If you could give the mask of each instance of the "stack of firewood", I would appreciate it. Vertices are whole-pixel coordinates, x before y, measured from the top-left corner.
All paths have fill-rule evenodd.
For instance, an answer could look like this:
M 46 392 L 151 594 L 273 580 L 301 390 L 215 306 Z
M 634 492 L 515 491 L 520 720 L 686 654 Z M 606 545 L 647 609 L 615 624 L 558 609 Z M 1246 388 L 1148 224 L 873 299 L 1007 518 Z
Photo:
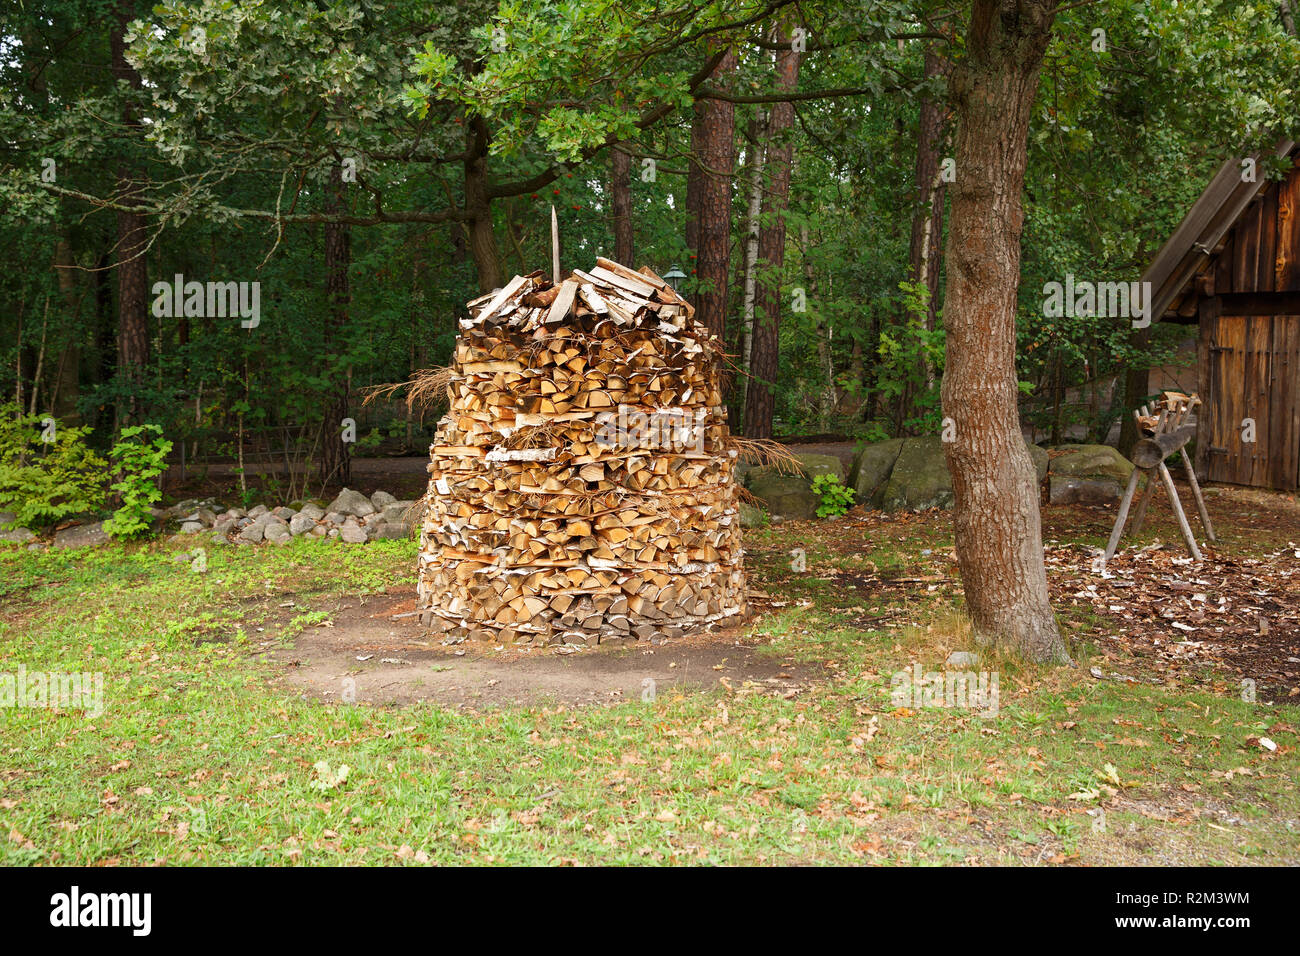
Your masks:
M 685 628 L 714 624 L 744 611 L 745 597 L 737 487 L 733 479 L 738 450 L 729 435 L 719 385 L 722 355 L 719 342 L 693 319 L 693 309 L 660 277 L 600 258 L 590 271 L 577 270 L 557 284 L 537 273 L 516 277 L 499 290 L 468 303 L 471 317 L 463 320 L 452 366 L 439 381 L 451 403 L 431 450 L 429 501 L 422 526 L 418 600 L 425 621 L 439 628 L 448 643 L 471 637 L 500 642 L 593 644 L 613 639 L 649 639 L 679 636 Z
M 1159 430 L 1162 416 L 1180 416 L 1184 418 L 1201 403 L 1200 397 L 1194 394 L 1190 396 L 1178 391 L 1164 391 L 1161 398 L 1149 406 L 1144 406 L 1142 411 L 1135 413 L 1136 421 L 1144 434 L 1154 434 Z

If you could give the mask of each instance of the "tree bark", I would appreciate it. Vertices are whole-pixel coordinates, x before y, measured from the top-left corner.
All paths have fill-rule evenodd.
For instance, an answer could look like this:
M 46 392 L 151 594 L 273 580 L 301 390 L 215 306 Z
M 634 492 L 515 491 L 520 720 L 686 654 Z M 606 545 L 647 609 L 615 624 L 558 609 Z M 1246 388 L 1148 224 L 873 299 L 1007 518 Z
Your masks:
M 349 318 L 350 294 L 349 270 L 350 264 L 350 227 L 345 223 L 325 222 L 324 227 L 324 248 L 327 312 L 325 335 L 326 360 L 334 366 L 332 370 L 336 379 L 328 396 L 322 424 L 321 442 L 321 476 L 323 484 L 333 481 L 345 486 L 351 482 L 349 444 L 343 440 L 343 420 L 348 417 L 349 401 L 349 374 L 341 367 L 336 353 L 345 334 Z M 332 214 L 341 212 L 345 207 L 344 186 L 340 167 L 336 165 L 331 172 L 329 187 L 326 194 L 326 211 Z
M 129 393 L 118 401 L 118 426 L 142 422 L 143 406 L 139 391 L 143 384 L 149 344 L 147 276 L 145 254 L 147 239 L 144 215 L 131 211 L 121 210 L 116 213 L 117 239 L 114 260 L 118 289 L 117 371 Z M 127 27 L 134 17 L 134 3 L 129 0 L 119 0 L 114 12 L 110 39 L 111 73 L 116 82 L 125 82 L 134 90 L 142 89 L 142 78 L 127 61 L 125 35 Z M 142 184 L 142 174 L 124 160 L 118 164 L 116 172 L 116 189 L 119 201 L 128 206 L 137 203 Z M 126 129 L 138 129 L 140 124 L 129 101 L 122 106 L 121 119 Z
M 722 100 L 705 99 L 702 106 L 697 100 L 692 134 L 701 168 L 698 185 L 697 269 L 701 287 L 695 296 L 696 318 L 724 343 L 730 273 L 731 233 L 731 182 L 735 167 L 734 104 Z M 729 50 L 712 75 L 716 86 L 724 86 L 726 75 L 735 70 L 737 61 L 734 51 Z
M 611 226 L 614 239 L 614 260 L 635 269 L 634 256 L 631 186 L 631 156 L 617 147 L 611 148 Z
M 464 166 L 465 212 L 467 216 L 466 228 L 471 255 L 476 267 L 480 291 L 487 292 L 501 287 L 503 283 L 501 259 L 494 231 L 490 197 L 487 192 L 487 164 L 489 137 L 486 121 L 481 116 L 473 116 L 467 124 L 467 148 Z
M 1015 316 L 1020 260 L 1019 242 L 1023 224 L 1022 194 L 1027 158 L 1027 136 L 1042 57 L 1052 35 L 1052 0 L 974 0 L 963 57 L 954 67 L 950 87 L 957 122 L 956 179 L 952 191 L 946 302 L 947 352 L 942 394 L 944 412 L 955 424 L 955 440 L 944 444 L 953 482 L 955 543 L 967 606 L 978 642 L 998 645 L 1033 661 L 1063 663 L 1070 659 L 1050 606 L 1044 563 L 1035 471 L 1022 438 L 1017 407 L 1016 337 Z
M 759 268 L 762 273 L 755 292 L 755 316 L 751 344 L 750 380 L 747 387 L 744 417 L 744 435 L 753 438 L 770 438 L 773 432 L 774 386 L 779 366 L 779 316 L 786 233 L 785 216 L 790 187 L 793 147 L 786 137 L 794 122 L 794 105 L 787 101 L 773 104 L 770 113 L 765 164 L 768 175 L 768 188 L 763 200 L 758 249 Z M 781 46 L 776 55 L 776 86 L 781 92 L 796 91 L 801 56 L 792 47 L 789 28 L 783 25 L 777 30 L 777 41 Z
M 748 386 L 748 373 L 751 361 L 755 308 L 757 262 L 762 209 L 764 158 L 767 135 L 766 130 L 766 114 L 759 106 L 749 125 L 749 145 L 747 162 L 748 196 L 745 222 L 746 236 L 743 269 L 743 290 L 741 328 L 741 369 L 745 373 L 740 380 L 741 396 L 739 406 L 743 409 Z M 730 426 L 736 431 L 740 423 L 733 420 Z

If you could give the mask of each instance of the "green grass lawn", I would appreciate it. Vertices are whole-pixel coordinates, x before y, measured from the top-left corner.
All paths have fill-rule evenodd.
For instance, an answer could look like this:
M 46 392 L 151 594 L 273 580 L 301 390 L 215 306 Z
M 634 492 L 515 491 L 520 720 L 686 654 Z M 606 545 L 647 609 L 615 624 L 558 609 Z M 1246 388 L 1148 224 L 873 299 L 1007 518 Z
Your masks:
M 1001 661 L 999 713 L 987 718 L 967 710 L 899 707 L 890 698 L 890 675 L 917 662 L 930 669 L 967 641 L 951 586 L 847 595 L 829 572 L 924 570 L 951 541 L 907 538 L 842 547 L 854 528 L 828 522 L 816 532 L 779 526 L 750 533 L 752 582 L 780 602 L 748 625 L 751 636 L 825 675 L 789 700 L 756 686 L 724 686 L 599 707 L 507 707 L 474 714 L 430 704 L 381 708 L 293 697 L 267 683 L 279 665 L 266 660 L 261 631 L 276 597 L 372 593 L 411 583 L 414 542 L 380 542 L 357 548 L 302 540 L 287 548 L 208 548 L 208 571 L 198 574 L 161 543 L 69 552 L 0 548 L 0 671 L 99 671 L 106 676 L 103 714 L 0 707 L 0 861 L 7 864 L 759 863 L 1300 863 L 1296 709 L 1241 702 L 1229 681 L 1154 686 L 1088 678 L 1089 649 L 1076 647 L 1081 668 L 1034 671 Z M 798 545 L 808 552 L 808 573 L 790 572 L 785 551 Z M 300 628 L 319 620 L 308 612 L 295 619 Z

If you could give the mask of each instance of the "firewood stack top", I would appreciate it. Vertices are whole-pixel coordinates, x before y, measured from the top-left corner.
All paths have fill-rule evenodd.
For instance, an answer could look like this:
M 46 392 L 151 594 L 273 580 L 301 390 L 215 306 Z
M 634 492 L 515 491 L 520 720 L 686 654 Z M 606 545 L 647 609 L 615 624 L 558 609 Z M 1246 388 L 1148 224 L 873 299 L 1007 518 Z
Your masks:
M 594 644 L 606 640 L 676 637 L 687 627 L 710 626 L 745 611 L 735 460 L 719 386 L 721 346 L 693 317 L 693 309 L 656 275 L 600 259 L 588 273 L 577 269 L 557 286 L 539 273 L 515 277 L 500 290 L 470 302 L 447 378 L 450 407 L 431 449 L 429 503 L 422 527 L 418 593 L 423 619 L 439 629 L 448 643 L 471 637 L 501 642 Z

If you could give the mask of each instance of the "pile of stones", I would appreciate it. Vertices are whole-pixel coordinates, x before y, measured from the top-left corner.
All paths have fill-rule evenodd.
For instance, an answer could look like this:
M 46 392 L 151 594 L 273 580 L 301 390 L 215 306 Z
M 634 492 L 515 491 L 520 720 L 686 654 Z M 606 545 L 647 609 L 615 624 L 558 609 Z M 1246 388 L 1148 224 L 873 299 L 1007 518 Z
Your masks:
M 168 541 L 179 544 L 189 543 L 196 536 L 209 536 L 215 543 L 241 545 L 268 543 L 283 545 L 298 537 L 307 536 L 358 544 L 374 540 L 412 538 L 421 516 L 422 503 L 410 500 L 400 500 L 381 490 L 370 496 L 346 488 L 327 505 L 309 501 L 271 508 L 261 504 L 250 509 L 228 508 L 213 499 L 190 499 L 164 509 L 151 509 L 156 532 L 180 526 Z M 0 541 L 24 545 L 30 550 L 99 546 L 111 540 L 101 521 L 70 526 L 57 531 L 47 543 L 27 528 L 12 527 L 16 516 L 0 510 Z
M 214 542 L 240 545 L 267 544 L 286 545 L 295 538 L 305 536 L 337 540 L 350 544 L 361 544 L 373 540 L 409 538 L 418 517 L 417 501 L 398 499 L 383 490 L 368 496 L 352 489 L 345 489 L 326 506 L 310 501 L 293 506 L 284 505 L 272 508 L 260 504 L 247 510 L 238 507 L 226 508 L 214 501 L 185 501 L 158 513 L 158 517 L 179 523 L 179 532 L 170 540 L 181 544 L 188 536 L 209 535 Z

